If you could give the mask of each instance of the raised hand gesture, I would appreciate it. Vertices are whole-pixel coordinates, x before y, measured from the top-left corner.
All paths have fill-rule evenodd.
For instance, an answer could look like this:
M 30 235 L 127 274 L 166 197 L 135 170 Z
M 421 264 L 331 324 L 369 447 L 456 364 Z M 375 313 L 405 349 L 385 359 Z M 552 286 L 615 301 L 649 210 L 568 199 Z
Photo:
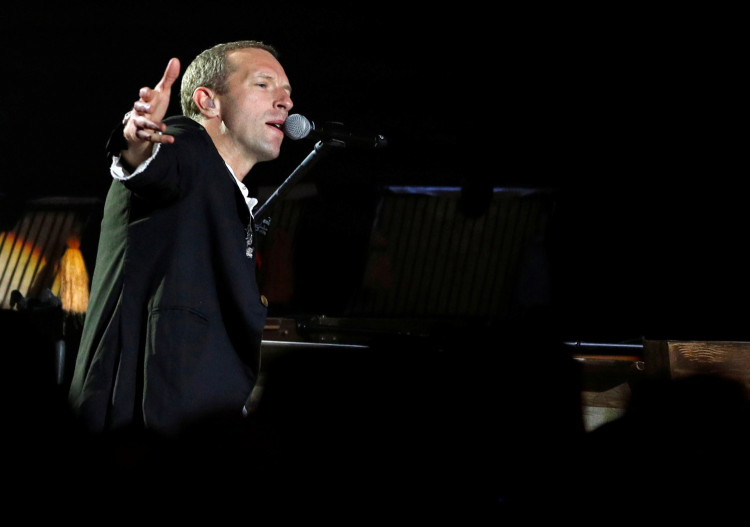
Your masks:
M 180 61 L 176 58 L 172 58 L 169 62 L 162 78 L 154 88 L 144 87 L 139 90 L 140 99 L 135 102 L 132 110 L 128 115 L 123 134 L 128 144 L 128 149 L 122 152 L 123 157 L 131 166 L 136 167 L 151 155 L 151 144 L 156 143 L 174 143 L 174 137 L 163 133 L 166 129 L 166 125 L 162 122 L 168 109 L 172 86 L 179 76 L 180 70 Z

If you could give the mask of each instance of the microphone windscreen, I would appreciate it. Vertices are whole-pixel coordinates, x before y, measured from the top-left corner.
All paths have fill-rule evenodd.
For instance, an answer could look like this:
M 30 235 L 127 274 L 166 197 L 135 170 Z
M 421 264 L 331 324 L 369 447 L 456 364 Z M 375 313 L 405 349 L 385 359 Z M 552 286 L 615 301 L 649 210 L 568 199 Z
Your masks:
M 286 136 L 293 140 L 301 139 L 307 137 L 314 128 L 313 123 L 303 116 L 299 114 L 293 114 L 288 116 L 283 125 L 283 130 Z

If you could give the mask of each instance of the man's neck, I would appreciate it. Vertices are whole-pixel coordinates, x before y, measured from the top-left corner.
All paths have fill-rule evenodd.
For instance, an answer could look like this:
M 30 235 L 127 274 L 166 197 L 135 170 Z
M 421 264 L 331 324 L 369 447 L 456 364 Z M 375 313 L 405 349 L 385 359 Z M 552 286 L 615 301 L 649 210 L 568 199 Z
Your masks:
M 239 181 L 243 181 L 245 177 L 254 166 L 255 160 L 249 159 L 246 155 L 235 142 L 231 140 L 230 136 L 220 129 L 221 125 L 217 125 L 211 121 L 204 124 L 204 125 L 216 148 L 220 155 L 231 169 L 234 175 Z

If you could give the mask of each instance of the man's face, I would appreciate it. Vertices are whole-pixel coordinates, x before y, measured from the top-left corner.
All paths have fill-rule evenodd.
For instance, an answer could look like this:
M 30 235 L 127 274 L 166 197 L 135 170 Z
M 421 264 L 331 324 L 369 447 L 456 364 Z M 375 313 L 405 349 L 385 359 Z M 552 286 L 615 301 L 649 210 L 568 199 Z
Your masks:
M 293 105 L 291 98 L 291 86 L 281 65 L 268 51 L 253 48 L 231 51 L 227 57 L 234 69 L 229 77 L 227 93 L 221 96 L 221 112 L 223 133 L 247 156 L 257 162 L 275 159 L 280 154 L 280 147 L 284 136 L 282 125 Z

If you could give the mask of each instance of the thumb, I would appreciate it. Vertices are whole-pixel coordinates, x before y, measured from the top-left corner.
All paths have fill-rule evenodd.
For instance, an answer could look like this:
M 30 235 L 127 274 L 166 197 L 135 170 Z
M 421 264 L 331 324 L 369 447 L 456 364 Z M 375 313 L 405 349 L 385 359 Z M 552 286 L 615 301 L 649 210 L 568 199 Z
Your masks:
M 155 88 L 161 91 L 169 91 L 176 80 L 179 76 L 180 70 L 180 61 L 176 58 L 172 58 L 169 62 L 163 76 Z

